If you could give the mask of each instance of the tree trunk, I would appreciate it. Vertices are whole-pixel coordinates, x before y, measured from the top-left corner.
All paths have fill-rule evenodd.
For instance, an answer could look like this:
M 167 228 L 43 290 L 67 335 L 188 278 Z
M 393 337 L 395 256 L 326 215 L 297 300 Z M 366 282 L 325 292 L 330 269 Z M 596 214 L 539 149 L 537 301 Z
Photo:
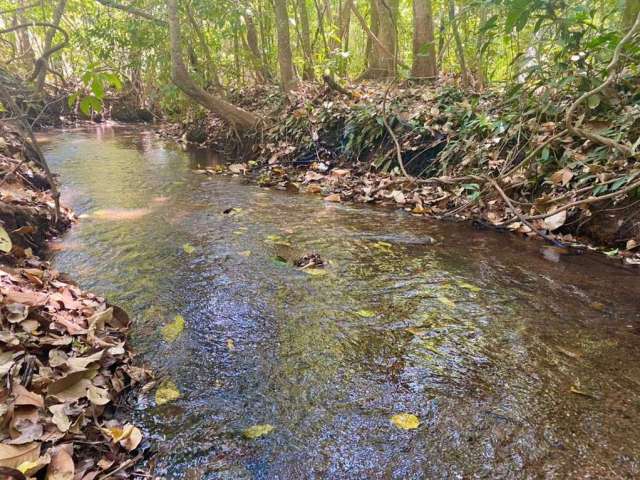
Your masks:
M 634 23 L 637 17 L 640 12 L 640 0 L 625 0 L 623 13 L 622 24 L 623 31 L 626 32 L 630 30 Z
M 249 9 L 247 5 L 244 5 L 245 11 L 243 17 L 245 21 L 246 33 L 246 43 L 249 51 L 252 64 L 258 81 L 263 82 L 271 79 L 271 75 L 267 67 L 263 63 L 260 51 L 257 31 L 253 17 L 253 12 Z
M 461 72 L 462 80 L 464 87 L 470 87 L 470 82 L 466 64 L 463 44 L 459 32 L 456 16 L 456 9 L 454 0 L 448 0 L 448 4 L 449 18 L 456 46 L 456 52 Z
M 54 28 L 49 28 L 46 33 L 43 48 L 43 53 L 36 63 L 35 80 L 35 93 L 39 92 L 43 89 L 48 68 L 48 63 L 49 57 L 52 53 L 52 48 L 53 40 L 58 30 Z M 51 24 L 57 27 L 59 24 L 66 6 L 66 0 L 59 0 L 54 13 Z
M 434 39 L 434 30 L 432 8 L 432 4 L 431 0 L 413 0 L 413 22 L 414 26 L 413 37 L 413 61 L 411 75 L 416 78 L 433 78 L 437 76 L 436 65 L 436 59 Z
M 367 63 L 367 68 L 371 67 L 373 59 L 373 36 L 377 36 L 379 33 L 379 17 L 377 8 L 375 0 L 370 0 L 370 25 L 369 29 L 371 34 L 367 36 L 367 41 L 365 49 L 365 55 Z M 353 4 L 353 0 L 349 0 Z
M 167 0 L 167 6 L 170 40 L 170 49 L 172 72 L 172 79 L 175 85 L 193 100 L 216 114 L 240 131 L 245 131 L 255 127 L 259 121 L 259 117 L 250 112 L 243 110 L 224 100 L 207 92 L 199 86 L 189 75 L 182 56 L 181 36 L 177 5 L 177 0 Z
M 298 0 L 298 9 L 300 18 L 301 38 L 301 45 L 304 57 L 303 75 L 303 79 L 307 81 L 313 81 L 315 76 L 313 69 L 313 63 L 310 36 L 309 16 L 307 7 L 306 0 Z
M 287 9 L 287 0 L 274 0 L 275 11 L 277 32 L 278 62 L 279 64 L 282 87 L 286 93 L 296 86 L 297 82 L 293 68 L 292 54 L 290 42 L 289 19 Z
M 201 47 L 205 55 L 206 65 L 204 78 L 207 85 L 212 85 L 215 90 L 222 90 L 222 86 L 217 69 L 212 56 L 208 43 L 200 25 L 198 23 L 193 14 L 192 10 L 189 5 L 186 10 L 187 15 L 190 23 L 195 32 Z
M 15 32 L 18 48 L 18 55 L 21 59 L 21 63 L 28 69 L 32 68 L 36 60 L 34 51 L 30 41 L 28 31 L 24 29 L 20 29 Z M 13 26 L 28 23 L 24 16 L 24 10 L 17 10 L 13 19 Z M 24 8 L 25 4 L 24 0 L 19 0 L 19 6 Z
M 372 12 L 377 12 L 378 18 L 379 29 L 376 42 L 374 39 L 369 60 L 369 68 L 360 78 L 381 79 L 395 77 L 396 73 L 397 55 L 397 47 L 396 22 L 398 14 L 399 0 L 371 0 Z

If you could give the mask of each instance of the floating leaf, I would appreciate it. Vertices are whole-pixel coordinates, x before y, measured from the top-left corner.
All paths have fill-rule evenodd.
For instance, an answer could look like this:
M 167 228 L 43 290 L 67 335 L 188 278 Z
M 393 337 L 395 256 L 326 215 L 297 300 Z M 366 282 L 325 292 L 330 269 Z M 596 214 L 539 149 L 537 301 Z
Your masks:
M 375 243 L 372 246 L 377 249 L 387 252 L 391 252 L 392 250 L 393 245 L 387 242 L 380 241 Z
M 163 338 L 168 342 L 172 342 L 176 340 L 181 334 L 185 327 L 185 321 L 184 317 L 180 315 L 176 315 L 174 321 L 164 326 L 161 330 Z
M 230 352 L 231 351 L 235 350 L 235 344 L 233 340 L 234 339 L 228 339 L 226 342 L 227 348 Z
M 406 430 L 415 429 L 419 427 L 420 421 L 418 417 L 412 414 L 406 413 L 400 413 L 392 416 L 390 420 L 398 428 Z
M 370 318 L 375 316 L 375 312 L 371 311 L 372 310 L 361 309 L 356 312 L 357 315 L 363 318 Z
M 303 271 L 309 275 L 314 276 L 322 276 L 327 275 L 327 271 L 323 269 L 319 268 L 308 268 L 303 270 Z
M 188 243 L 185 243 L 182 247 L 184 251 L 188 254 L 191 254 L 195 252 L 195 247 Z
M 481 288 L 472 284 L 463 281 L 459 281 L 458 284 L 460 287 L 468 290 L 472 292 L 480 292 Z
M 250 250 L 246 250 L 244 251 L 238 252 L 239 255 L 244 257 L 248 257 L 250 256 L 252 252 Z
M 169 379 L 167 379 L 160 384 L 157 389 L 155 395 L 156 403 L 158 406 L 177 400 L 181 396 L 180 392 L 174 382 Z
M 287 261 L 284 257 L 278 255 L 271 257 L 272 262 L 276 265 L 281 266 L 287 265 L 288 262 Z
M 250 427 L 244 430 L 243 434 L 246 438 L 251 439 L 255 439 L 263 436 L 268 434 L 275 429 L 271 424 L 259 424 Z
M 12 247 L 12 242 L 8 234 L 4 228 L 0 226 L 0 251 L 5 253 L 9 253 L 11 251 Z
M 444 296 L 438 296 L 437 299 L 443 304 L 451 308 L 453 308 L 455 307 L 455 303 L 450 299 Z
M 407 332 L 412 334 L 416 336 L 421 336 L 425 335 L 429 331 L 427 328 L 421 327 L 408 327 L 406 330 Z

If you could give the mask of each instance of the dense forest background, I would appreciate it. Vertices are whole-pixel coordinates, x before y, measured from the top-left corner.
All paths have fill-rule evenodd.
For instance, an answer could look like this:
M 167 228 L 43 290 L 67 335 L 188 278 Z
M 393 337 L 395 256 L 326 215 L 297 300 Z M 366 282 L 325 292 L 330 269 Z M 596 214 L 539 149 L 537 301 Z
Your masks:
M 414 213 L 461 218 L 480 217 L 489 224 L 551 239 L 571 243 L 583 232 L 598 243 L 630 251 L 640 244 L 638 148 L 640 144 L 639 0 L 240 0 L 236 1 L 168 0 L 109 0 L 5 1 L 0 1 L 0 36 L 1 98 L 8 117 L 27 116 L 31 126 L 61 118 L 181 121 L 176 137 L 208 146 L 250 137 L 249 158 L 269 169 L 261 178 L 263 185 L 283 184 L 281 166 L 338 161 L 411 180 L 407 185 L 367 184 L 323 187 L 323 192 L 344 198 L 386 202 L 390 198 Z
M 455 78 L 462 86 L 478 91 L 494 86 L 588 90 L 602 82 L 607 75 L 606 67 L 618 42 L 633 25 L 640 8 L 639 0 L 610 0 L 592 1 L 570 0 L 369 0 L 265 0 L 159 2 L 146 0 L 118 3 L 112 0 L 75 0 L 43 1 L 13 0 L 0 2 L 2 30 L 0 62 L 13 72 L 36 81 L 36 89 L 68 90 L 84 83 L 85 94 L 94 96 L 84 103 L 97 108 L 107 86 L 123 87 L 142 104 L 149 101 L 169 113 L 181 112 L 187 101 L 172 82 L 172 51 L 169 45 L 169 22 L 178 51 L 174 58 L 185 66 L 176 70 L 179 87 L 191 80 L 191 97 L 204 103 L 199 88 L 222 95 L 226 90 L 252 84 L 279 83 L 288 92 L 301 81 L 321 80 L 325 73 L 342 80 L 386 79 L 394 77 L 417 79 Z M 623 52 L 637 61 L 638 49 L 636 43 Z M 591 97 L 592 108 L 598 101 Z

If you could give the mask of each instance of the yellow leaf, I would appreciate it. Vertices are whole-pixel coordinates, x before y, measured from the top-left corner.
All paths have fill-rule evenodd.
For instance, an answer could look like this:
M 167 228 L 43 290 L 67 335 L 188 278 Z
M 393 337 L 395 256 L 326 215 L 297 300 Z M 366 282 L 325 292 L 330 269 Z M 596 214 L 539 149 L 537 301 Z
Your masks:
M 182 248 L 186 252 L 184 253 L 190 254 L 194 253 L 196 249 L 195 248 L 195 247 L 188 243 L 185 243 Z
M 370 310 L 362 309 L 358 311 L 355 313 L 359 316 L 363 318 L 370 318 L 375 316 L 375 312 L 374 312 Z
M 0 251 L 5 253 L 9 253 L 11 251 L 12 247 L 12 242 L 8 234 L 4 228 L 0 227 Z
M 437 299 L 443 304 L 451 308 L 453 308 L 455 307 L 455 303 L 451 300 L 448 298 L 444 296 L 438 296 Z
M 246 250 L 244 251 L 238 252 L 239 255 L 244 257 L 248 257 L 250 256 L 252 252 L 250 250 Z
M 181 397 L 180 392 L 174 382 L 168 379 L 161 383 L 156 391 L 155 398 L 158 406 L 171 402 Z
M 459 281 L 458 284 L 460 287 L 468 290 L 472 292 L 477 292 L 481 291 L 481 288 L 469 283 L 463 281 Z
M 406 413 L 401 413 L 392 416 L 390 420 L 397 427 L 401 429 L 408 430 L 418 428 L 421 422 L 418 417 L 412 414 Z
M 326 270 L 318 268 L 309 268 L 302 270 L 309 275 L 314 276 L 323 276 L 327 274 Z
M 275 428 L 269 424 L 259 424 L 250 427 L 244 430 L 243 434 L 246 438 L 251 439 L 255 439 L 268 434 Z
M 228 339 L 226 342 L 227 347 L 229 351 L 233 351 L 235 348 L 235 344 L 233 340 L 234 339 Z
M 180 315 L 176 315 L 174 321 L 164 326 L 161 330 L 164 339 L 168 342 L 172 342 L 176 340 L 181 334 L 185 327 L 185 319 Z

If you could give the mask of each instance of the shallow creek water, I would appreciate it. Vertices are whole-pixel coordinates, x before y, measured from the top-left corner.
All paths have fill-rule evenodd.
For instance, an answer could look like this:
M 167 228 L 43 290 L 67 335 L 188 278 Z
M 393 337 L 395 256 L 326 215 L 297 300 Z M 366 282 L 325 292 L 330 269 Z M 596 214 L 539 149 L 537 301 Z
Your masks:
M 555 263 L 540 254 L 541 243 L 468 226 L 427 221 L 400 211 L 324 202 L 318 197 L 263 189 L 236 178 L 206 176 L 196 170 L 212 159 L 203 152 L 187 153 L 142 129 L 102 127 L 55 133 L 45 140 L 46 155 L 63 183 L 63 200 L 84 217 L 54 248 L 54 266 L 129 311 L 134 321 L 132 342 L 142 361 L 177 384 L 182 396 L 175 402 L 156 407 L 152 394 L 138 402 L 132 414 L 161 452 L 156 473 L 168 478 L 249 479 L 588 478 L 630 478 L 640 476 L 640 282 L 637 274 L 591 256 L 562 257 Z M 309 275 L 277 260 L 278 256 L 291 259 L 313 251 L 329 262 L 325 275 Z M 166 342 L 159 330 L 179 313 L 186 319 L 186 329 L 175 342 Z M 401 411 L 417 415 L 422 422 L 416 430 L 400 430 L 389 419 Z M 242 430 L 261 423 L 275 427 L 268 435 L 249 441 Z M 185 243 L 196 249 L 187 254 Z

